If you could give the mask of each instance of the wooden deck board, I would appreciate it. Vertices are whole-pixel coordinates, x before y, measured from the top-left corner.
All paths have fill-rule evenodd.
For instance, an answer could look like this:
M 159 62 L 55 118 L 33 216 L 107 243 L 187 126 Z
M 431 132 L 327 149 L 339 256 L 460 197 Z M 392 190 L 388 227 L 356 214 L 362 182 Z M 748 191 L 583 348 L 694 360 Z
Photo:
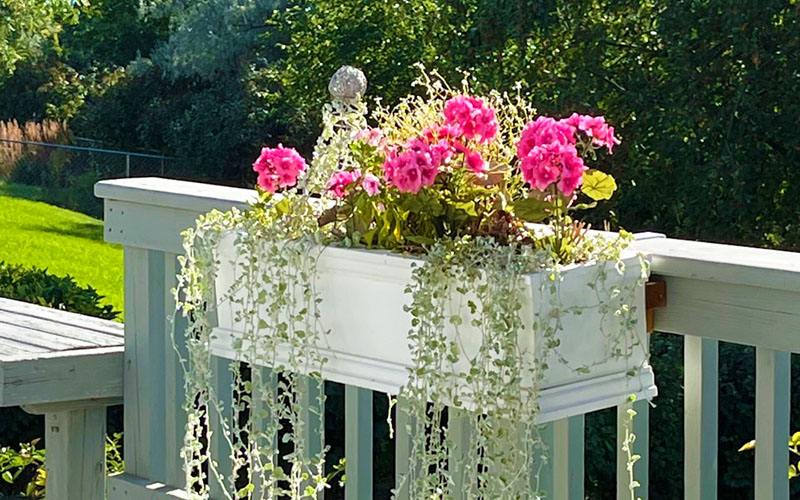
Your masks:
M 123 324 L 0 298 L 0 406 L 35 405 L 92 400 L 122 398 Z

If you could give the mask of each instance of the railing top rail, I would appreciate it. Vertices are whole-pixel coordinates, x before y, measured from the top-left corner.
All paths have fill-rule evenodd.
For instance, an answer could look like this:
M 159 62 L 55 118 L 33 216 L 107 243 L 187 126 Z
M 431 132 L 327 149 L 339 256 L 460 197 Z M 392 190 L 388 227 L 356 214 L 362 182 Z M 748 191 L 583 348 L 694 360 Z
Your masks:
M 635 243 L 636 248 L 652 258 L 652 272 L 659 275 L 690 278 L 707 281 L 745 285 L 796 292 L 800 292 L 800 253 L 657 237 L 653 234 L 643 234 Z M 195 212 L 199 214 L 215 209 L 223 209 L 231 207 L 245 208 L 258 198 L 254 190 L 152 177 L 100 181 L 95 187 L 95 194 L 99 197 L 151 206 L 167 207 Z
M 245 208 L 251 203 L 257 201 L 257 193 L 253 190 L 217 185 L 153 177 L 115 179 L 101 181 L 95 184 L 95 196 L 102 198 L 154 206 L 168 207 L 197 212 L 199 214 L 215 209 L 235 207 Z
M 33 141 L 20 140 L 4 138 L 0 138 L 0 142 L 6 142 L 19 144 L 32 145 L 70 150 L 94 152 L 136 157 L 144 158 L 157 159 L 173 160 L 178 158 L 161 155 L 148 154 L 105 149 L 88 147 L 76 146 L 61 144 L 49 143 Z
M 732 245 L 666 238 L 655 238 L 635 242 L 636 248 L 650 256 L 652 264 L 652 272 L 660 275 L 775 289 L 793 292 L 800 292 L 800 253 Z

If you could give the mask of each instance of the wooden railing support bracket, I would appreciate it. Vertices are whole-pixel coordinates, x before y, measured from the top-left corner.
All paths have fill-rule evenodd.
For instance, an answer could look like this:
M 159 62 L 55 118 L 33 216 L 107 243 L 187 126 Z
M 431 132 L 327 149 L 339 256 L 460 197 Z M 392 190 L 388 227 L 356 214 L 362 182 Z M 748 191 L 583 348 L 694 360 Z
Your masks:
M 651 334 L 654 330 L 654 310 L 657 308 L 664 308 L 667 304 L 666 285 L 665 281 L 654 280 L 646 283 L 645 290 L 646 318 L 646 331 Z

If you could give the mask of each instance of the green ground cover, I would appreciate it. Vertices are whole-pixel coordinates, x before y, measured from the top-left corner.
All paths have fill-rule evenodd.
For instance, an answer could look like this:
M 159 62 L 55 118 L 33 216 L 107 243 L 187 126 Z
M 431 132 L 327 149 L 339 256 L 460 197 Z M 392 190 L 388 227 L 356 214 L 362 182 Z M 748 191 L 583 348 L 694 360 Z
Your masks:
M 83 214 L 60 208 L 38 201 L 42 198 L 39 189 L 31 187 L 0 183 L 0 261 L 44 268 L 57 275 L 72 275 L 81 286 L 89 285 L 105 297 L 103 303 L 113 305 L 116 310 L 123 311 L 123 254 L 121 246 L 109 244 L 103 241 L 103 222 Z

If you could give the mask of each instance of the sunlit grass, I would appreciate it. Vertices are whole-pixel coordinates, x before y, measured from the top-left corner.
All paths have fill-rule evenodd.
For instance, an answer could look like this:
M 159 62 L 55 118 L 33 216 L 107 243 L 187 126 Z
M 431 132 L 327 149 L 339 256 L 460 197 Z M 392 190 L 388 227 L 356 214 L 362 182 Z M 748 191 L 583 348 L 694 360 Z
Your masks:
M 0 261 L 44 268 L 56 275 L 72 275 L 81 286 L 90 285 L 105 297 L 102 303 L 111 304 L 117 310 L 123 310 L 123 254 L 121 246 L 103 242 L 103 222 L 89 216 L 36 201 L 39 197 L 37 188 L 0 184 Z

